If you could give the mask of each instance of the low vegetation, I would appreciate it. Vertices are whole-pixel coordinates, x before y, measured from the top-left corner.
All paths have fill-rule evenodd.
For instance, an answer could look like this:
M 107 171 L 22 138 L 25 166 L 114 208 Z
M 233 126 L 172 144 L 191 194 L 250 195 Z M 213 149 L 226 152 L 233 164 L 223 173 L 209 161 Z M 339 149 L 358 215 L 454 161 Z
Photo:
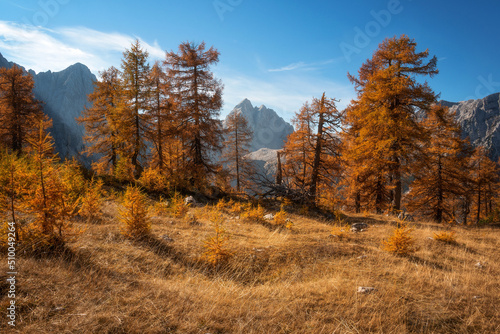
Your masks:
M 328 218 L 311 211 L 308 216 L 287 212 L 285 216 L 294 222 L 294 230 L 277 228 L 272 220 L 250 219 L 242 217 L 250 211 L 254 215 L 279 214 L 279 210 L 260 205 L 237 216 L 224 205 L 197 205 L 187 208 L 187 215 L 197 217 L 198 224 L 190 224 L 182 217 L 176 217 L 167 210 L 159 215 L 157 207 L 172 199 L 150 200 L 135 187 L 128 187 L 124 196 L 103 197 L 100 224 L 74 219 L 74 228 L 84 231 L 76 238 L 67 240 L 64 249 L 38 257 L 22 251 L 29 246 L 28 241 L 18 244 L 18 270 L 21 274 L 17 283 L 17 324 L 14 331 L 2 320 L 0 329 L 18 333 L 343 333 L 493 333 L 499 330 L 500 315 L 496 306 L 500 303 L 499 264 L 499 233 L 494 227 L 474 228 L 458 226 L 454 228 L 454 243 L 437 241 L 450 234 L 442 225 L 416 221 L 409 226 L 385 215 L 342 214 L 342 220 Z M 0 264 L 1 288 L 5 293 L 7 265 L 5 260 Z M 353 233 L 347 226 L 365 222 L 369 227 Z M 10 300 L 2 292 L 0 306 L 5 310 Z M 143 238 L 130 238 L 136 229 Z M 339 238 L 331 238 L 336 230 Z

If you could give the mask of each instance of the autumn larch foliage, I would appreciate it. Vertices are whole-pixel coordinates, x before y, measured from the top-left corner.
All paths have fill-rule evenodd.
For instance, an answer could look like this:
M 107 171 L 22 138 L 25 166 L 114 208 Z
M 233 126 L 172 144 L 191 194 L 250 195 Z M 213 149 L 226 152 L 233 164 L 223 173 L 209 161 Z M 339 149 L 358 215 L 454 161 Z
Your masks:
M 439 223 L 452 220 L 455 216 L 454 208 L 456 198 L 466 191 L 466 182 L 468 175 L 468 170 L 464 169 L 461 162 L 466 158 L 467 143 L 461 139 L 460 127 L 455 120 L 455 114 L 450 112 L 448 108 L 440 105 L 433 105 L 422 123 L 427 132 L 420 158 L 415 162 L 412 174 L 415 179 L 411 186 L 407 197 L 409 201 L 409 209 L 420 213 L 431 218 Z
M 123 200 L 123 208 L 120 212 L 120 220 L 122 224 L 121 229 L 122 234 L 131 238 L 138 238 L 143 237 L 149 234 L 151 229 L 151 222 L 148 213 L 147 201 L 145 196 L 138 187 L 132 186 L 128 186 L 125 192 Z
M 471 157 L 468 171 L 470 174 L 470 188 L 471 204 L 473 205 L 475 222 L 477 225 L 484 218 L 486 218 L 493 213 L 493 199 L 498 192 L 498 174 L 499 176 L 498 166 L 488 157 L 486 148 L 481 147 L 476 147 Z
M 178 104 L 176 121 L 181 132 L 181 140 L 185 148 L 186 160 L 186 169 L 189 173 L 194 183 L 206 184 L 206 175 L 214 172 L 215 167 L 211 160 L 211 153 L 221 149 L 222 137 L 222 124 L 218 118 L 222 104 L 222 92 L 223 86 L 221 82 L 214 78 L 209 66 L 216 64 L 219 60 L 219 52 L 213 47 L 207 50 L 204 41 L 200 44 L 185 42 L 180 44 L 178 52 L 168 52 L 164 63 L 167 68 L 167 75 L 170 77 Z
M 224 219 L 221 213 L 213 212 L 210 217 L 213 227 L 214 231 L 214 235 L 210 236 L 204 241 L 204 245 L 205 251 L 203 255 L 207 262 L 216 267 L 225 262 L 234 254 L 229 248 L 228 244 L 229 242 L 229 238 L 223 226 Z
M 22 153 L 27 143 L 30 132 L 36 132 L 39 123 L 44 117 L 42 110 L 41 103 L 35 99 L 33 94 L 34 82 L 32 76 L 24 72 L 22 68 L 15 65 L 11 69 L 0 68 L 0 144 L 19 155 Z
M 318 197 L 318 191 L 321 187 L 331 191 L 340 173 L 340 166 L 341 144 L 339 135 L 342 121 L 343 113 L 337 109 L 336 104 L 337 100 L 327 98 L 324 93 L 320 99 L 313 99 L 312 103 L 305 103 L 293 121 L 296 131 L 289 136 L 284 148 L 285 161 L 284 168 L 284 177 L 291 185 L 306 192 L 312 204 L 315 204 Z
M 172 90 L 171 80 L 166 74 L 160 62 L 157 61 L 151 68 L 149 81 L 150 85 L 150 98 L 149 107 L 147 111 L 147 119 L 148 127 L 146 134 L 148 139 L 152 144 L 152 152 L 150 160 L 150 167 L 154 168 L 164 175 L 166 174 L 169 166 L 171 170 L 172 151 L 171 142 L 176 140 L 176 136 L 175 111 L 176 105 Z
M 121 81 L 123 92 L 123 100 L 121 101 L 119 122 L 120 122 L 119 140 L 124 143 L 123 155 L 126 160 L 133 168 L 133 174 L 135 178 L 139 178 L 144 167 L 144 156 L 146 148 L 147 128 L 148 130 L 147 117 L 147 111 L 149 106 L 150 94 L 150 67 L 148 61 L 149 53 L 143 49 L 137 39 L 123 54 L 122 64 Z
M 94 162 L 93 167 L 99 174 L 114 174 L 116 170 L 122 144 L 119 138 L 119 121 L 122 96 L 120 77 L 118 69 L 112 67 L 99 73 L 101 78 L 94 83 L 94 91 L 88 97 L 91 106 L 85 108 L 81 115 L 77 120 L 85 126 L 85 134 L 84 139 L 86 143 L 86 153 L 90 156 L 100 157 L 98 161 Z
M 406 256 L 411 254 L 417 251 L 417 247 L 415 245 L 415 241 L 411 233 L 415 230 L 413 228 L 409 227 L 407 222 L 402 222 L 399 226 L 394 229 L 392 235 L 382 242 L 383 249 L 389 252 L 394 253 L 398 255 Z
M 30 146 L 30 158 L 32 162 L 32 171 L 31 180 L 32 184 L 26 197 L 26 204 L 27 212 L 31 214 L 35 217 L 34 223 L 36 227 L 42 234 L 47 242 L 51 244 L 64 242 L 65 236 L 63 232 L 68 231 L 71 218 L 76 214 L 78 195 L 77 197 L 74 181 L 78 179 L 82 180 L 79 170 L 68 164 L 62 164 L 58 161 L 58 157 L 53 152 L 53 142 L 51 136 L 45 133 L 42 121 L 39 127 L 38 137 L 29 139 Z
M 80 204 L 79 214 L 83 217 L 87 219 L 87 222 L 98 222 L 102 219 L 103 197 L 103 184 L 102 180 L 97 179 L 93 179 L 87 183 L 85 191 L 83 196 L 81 197 Z
M 360 69 L 357 77 L 349 75 L 349 79 L 355 84 L 358 97 L 349 109 L 348 121 L 356 120 L 355 130 L 351 138 L 350 148 L 358 163 L 357 167 L 364 170 L 352 174 L 360 176 L 359 182 L 369 182 L 372 186 L 366 191 L 376 197 L 376 208 L 379 213 L 387 200 L 395 211 L 401 210 L 402 185 L 403 177 L 410 175 L 412 162 L 420 149 L 425 132 L 417 117 L 418 112 L 426 113 L 432 103 L 437 99 L 427 83 L 417 83 L 416 76 L 432 76 L 438 73 L 436 56 L 426 61 L 429 51 L 417 52 L 415 41 L 402 34 L 401 38 L 390 38 L 383 41 L 370 59 L 365 62 Z M 373 170 L 367 166 L 376 166 L 376 170 Z M 384 194 L 387 189 L 388 193 L 387 199 Z

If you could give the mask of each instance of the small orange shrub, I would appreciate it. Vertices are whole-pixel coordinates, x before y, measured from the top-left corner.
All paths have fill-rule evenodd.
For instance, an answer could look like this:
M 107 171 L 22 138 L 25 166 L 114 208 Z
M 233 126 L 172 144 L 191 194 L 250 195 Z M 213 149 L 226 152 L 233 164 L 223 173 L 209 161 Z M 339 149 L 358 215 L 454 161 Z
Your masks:
M 223 216 L 217 212 L 213 212 L 211 215 L 211 219 L 215 233 L 215 235 L 211 236 L 204 241 L 204 245 L 205 251 L 203 255 L 207 262 L 215 267 L 222 263 L 227 261 L 233 254 L 228 248 L 227 244 L 228 244 L 229 239 L 223 226 Z
M 456 235 L 455 231 L 451 231 L 447 232 L 448 231 L 441 231 L 443 232 L 434 233 L 433 238 L 435 240 L 450 244 L 455 244 L 457 243 L 455 234 Z
M 141 192 L 138 187 L 129 186 L 125 193 L 123 203 L 124 209 L 120 211 L 121 216 L 120 220 L 122 223 L 122 232 L 125 236 L 133 238 L 145 236 L 150 233 L 151 227 L 151 223 L 147 212 L 148 210 L 145 196 Z
M 398 228 L 394 229 L 393 234 L 386 240 L 382 241 L 383 249 L 389 252 L 398 254 L 399 255 L 408 255 L 415 252 L 417 250 L 414 244 L 414 240 L 411 235 L 414 229 L 409 227 L 407 223 L 403 221 Z

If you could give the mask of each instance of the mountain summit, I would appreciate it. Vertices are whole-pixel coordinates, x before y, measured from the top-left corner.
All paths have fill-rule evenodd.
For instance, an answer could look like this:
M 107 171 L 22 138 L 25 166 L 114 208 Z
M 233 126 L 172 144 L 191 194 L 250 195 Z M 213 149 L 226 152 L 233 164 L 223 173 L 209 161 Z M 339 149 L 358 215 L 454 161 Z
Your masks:
M 52 72 L 50 71 L 37 73 L 29 69 L 29 73 L 33 75 L 34 83 L 34 91 L 35 98 L 43 102 L 44 113 L 48 115 L 53 121 L 53 126 L 49 130 L 55 141 L 55 149 L 62 158 L 78 157 L 83 162 L 89 162 L 88 158 L 82 156 L 84 127 L 77 122 L 75 118 L 80 116 L 85 106 L 89 105 L 87 95 L 93 92 L 93 86 L 96 79 L 95 75 L 91 73 L 88 67 L 79 63 L 77 63 L 59 72 Z M 10 68 L 15 64 L 8 61 L 0 54 L 0 67 Z
M 253 133 L 253 139 L 250 148 L 249 147 L 250 152 L 256 151 L 262 148 L 275 149 L 281 149 L 283 147 L 288 135 L 294 131 L 293 127 L 277 114 L 274 110 L 270 109 L 263 105 L 259 107 L 254 107 L 248 99 L 245 99 L 233 108 L 230 114 L 237 113 L 241 113 L 246 119 Z

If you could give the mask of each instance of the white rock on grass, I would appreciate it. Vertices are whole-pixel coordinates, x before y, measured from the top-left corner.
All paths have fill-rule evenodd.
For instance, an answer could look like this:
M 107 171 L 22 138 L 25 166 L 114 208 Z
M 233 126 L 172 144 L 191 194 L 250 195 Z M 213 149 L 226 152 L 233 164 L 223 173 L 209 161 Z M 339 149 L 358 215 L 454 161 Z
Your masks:
M 373 287 L 358 287 L 357 292 L 359 293 L 368 294 L 373 292 L 377 289 Z
M 271 220 L 274 219 L 274 216 L 271 212 L 270 214 L 264 215 L 264 216 L 263 218 L 267 220 Z

